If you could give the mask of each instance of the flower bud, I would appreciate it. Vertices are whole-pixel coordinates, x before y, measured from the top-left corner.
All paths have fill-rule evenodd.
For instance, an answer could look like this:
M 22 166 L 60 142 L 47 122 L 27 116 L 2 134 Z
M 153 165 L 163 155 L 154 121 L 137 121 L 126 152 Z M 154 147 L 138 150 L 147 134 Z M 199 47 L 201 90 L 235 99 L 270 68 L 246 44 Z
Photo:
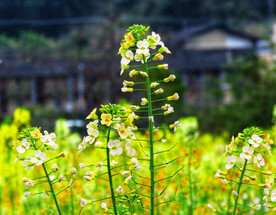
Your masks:
M 125 92 L 133 92 L 133 88 L 124 87 L 120 89 L 122 90 L 120 91 Z
M 86 173 L 84 177 L 85 180 L 90 181 L 95 179 L 96 175 L 93 171 L 90 171 L 86 172 Z
M 151 83 L 150 87 L 153 88 L 157 87 L 160 83 L 154 82 L 152 83 Z
M 128 81 L 124 80 L 123 83 L 123 84 L 125 87 L 128 86 L 134 86 L 134 82 L 132 81 Z
M 126 177 L 130 176 L 131 172 L 130 174 L 130 171 L 123 171 L 121 174 Z
M 52 170 L 55 172 L 59 171 L 59 166 L 58 168 L 57 164 L 53 164 L 52 166 Z
M 154 118 L 155 117 L 151 116 L 149 118 L 150 121 L 154 122 Z
M 59 182 L 66 180 L 65 179 L 63 175 L 61 173 L 58 179 Z
M 174 95 L 167 97 L 167 99 L 168 101 L 173 100 L 178 100 L 179 98 L 179 97 L 178 93 L 175 93 Z
M 161 64 L 163 65 L 158 65 L 157 68 L 160 69 L 168 69 L 168 64 Z
M 28 178 L 24 177 L 22 178 L 22 182 L 24 182 L 24 183 L 28 181 Z
M 145 72 L 140 71 L 140 73 L 143 77 L 147 77 L 149 75 Z
M 161 88 L 159 88 L 159 89 L 154 91 L 155 94 L 161 94 L 165 91 Z
M 132 176 L 131 175 L 127 177 L 124 181 L 124 183 L 125 185 L 129 183 L 128 182 L 132 179 Z
M 271 175 L 273 173 L 269 171 L 263 171 L 260 173 L 267 175 Z
M 170 50 L 166 47 L 164 46 L 163 46 L 159 48 L 158 52 L 161 53 L 166 52 L 164 53 L 171 54 Z
M 84 176 L 84 179 L 87 181 L 91 181 L 93 179 L 89 176 Z
M 60 157 L 65 157 L 66 156 L 64 152 L 61 152 L 59 156 Z
M 159 61 L 163 60 L 164 57 L 163 56 L 161 53 L 156 54 L 153 58 L 154 61 L 160 60 Z
M 95 165 L 95 167 L 103 168 L 101 167 L 103 167 L 103 163 L 99 162 L 98 161 Z
M 85 118 L 88 119 L 97 119 L 98 118 L 96 114 L 97 108 L 94 108 L 92 112 Z
M 129 74 L 130 77 L 134 77 L 132 76 L 137 75 L 139 74 L 139 71 L 133 70 L 131 70 Z
M 35 195 L 35 193 L 33 192 L 25 192 L 24 195 L 26 198 L 30 197 L 31 195 Z
M 246 177 L 245 179 L 244 177 L 244 182 L 249 183 L 252 181 L 250 179 Z
M 139 106 L 131 105 L 130 108 L 134 111 L 136 111 L 140 109 L 140 107 Z
M 71 173 L 72 175 L 77 174 L 77 169 L 73 167 L 71 170 Z
M 213 212 L 214 212 L 218 211 L 214 208 L 213 208 L 211 204 L 207 204 L 208 209 Z
M 252 181 L 256 181 L 257 179 L 256 175 L 252 176 L 250 176 L 250 178 Z
M 232 191 L 234 199 L 236 199 L 238 196 L 238 194 L 236 190 L 233 190 L 233 193 Z
M 84 163 L 80 163 L 79 165 L 83 170 L 86 166 L 86 164 Z
M 164 112 L 165 117 L 166 116 L 174 112 L 174 108 L 173 107 L 169 107 L 167 111 Z
M 142 100 L 141 105 L 145 105 L 148 104 L 148 100 L 145 98 L 140 99 Z
M 175 75 L 171 74 L 170 76 L 164 79 L 165 84 L 166 83 L 172 81 L 174 81 L 176 79 Z
M 160 108 L 164 109 L 162 110 L 167 110 L 170 106 L 170 104 L 166 104 Z

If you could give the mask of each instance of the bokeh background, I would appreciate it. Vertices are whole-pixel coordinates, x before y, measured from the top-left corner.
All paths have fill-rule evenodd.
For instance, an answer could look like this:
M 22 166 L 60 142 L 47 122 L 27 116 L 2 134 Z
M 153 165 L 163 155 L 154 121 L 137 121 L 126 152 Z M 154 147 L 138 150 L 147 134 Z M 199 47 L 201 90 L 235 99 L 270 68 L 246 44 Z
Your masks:
M 178 90 L 182 96 L 175 117 L 194 115 L 198 117 L 201 130 L 219 133 L 225 130 L 235 133 L 248 125 L 270 126 L 273 106 L 275 102 L 275 76 L 267 73 L 274 73 L 274 64 L 273 45 L 276 38 L 274 28 L 274 13 L 275 9 L 273 0 L 261 1 L 255 0 L 251 1 L 183 0 L 174 1 L 160 0 L 135 1 L 121 0 L 112 1 L 62 0 L 53 1 L 17 0 L 2 0 L 0 4 L 0 112 L 2 117 L 9 115 L 19 106 L 27 107 L 32 110 L 32 125 L 40 125 L 53 130 L 53 119 L 62 116 L 68 119 L 82 119 L 92 108 L 102 104 L 118 102 L 122 97 L 120 89 L 122 79 L 119 78 L 119 64 L 120 58 L 117 54 L 120 41 L 127 27 L 133 24 L 150 25 L 152 30 L 161 34 L 164 41 L 173 53 L 165 60 L 170 66 L 170 70 L 178 76 L 178 82 L 170 87 L 174 91 Z M 79 124 L 75 121 L 71 121 L 72 126 Z M 127 99 L 135 101 L 130 94 Z
M 24 185 L 20 180 L 25 176 L 33 177 L 31 172 L 27 172 L 18 164 L 14 164 L 15 154 L 13 150 L 13 142 L 21 130 L 32 125 L 47 130 L 56 132 L 60 150 L 67 152 L 66 162 L 57 163 L 63 171 L 75 166 L 80 173 L 72 189 L 59 196 L 62 208 L 68 214 L 78 214 L 80 197 L 84 197 L 88 199 L 106 196 L 106 185 L 102 182 L 84 183 L 82 177 L 85 172 L 78 167 L 79 163 L 89 161 L 91 157 L 100 160 L 100 154 L 94 151 L 78 154 L 77 147 L 85 133 L 85 118 L 94 108 L 106 103 L 139 103 L 138 96 L 121 94 L 122 80 L 130 80 L 126 73 L 120 78 L 120 57 L 117 53 L 120 46 L 120 42 L 128 27 L 134 24 L 149 25 L 154 32 L 159 33 L 172 54 L 165 56 L 164 63 L 169 63 L 169 73 L 174 73 L 177 77 L 176 81 L 167 85 L 165 92 L 169 95 L 175 92 L 179 93 L 181 99 L 174 104 L 175 113 L 163 119 L 168 123 L 181 118 L 181 127 L 174 136 L 169 130 L 157 132 L 157 137 L 167 134 L 168 145 L 158 146 L 158 150 L 167 150 L 169 144 L 179 143 L 172 153 L 163 159 L 168 160 L 173 159 L 179 155 L 183 157 L 169 168 L 163 170 L 156 176 L 161 178 L 180 166 L 185 166 L 179 177 L 164 182 L 172 185 L 163 196 L 165 200 L 171 199 L 178 185 L 178 194 L 174 202 L 167 206 L 159 206 L 157 214 L 194 215 L 211 214 L 205 205 L 211 203 L 224 214 L 231 214 L 232 190 L 213 177 L 217 170 L 224 167 L 226 161 L 223 156 L 225 145 L 229 144 L 231 137 L 249 126 L 259 126 L 267 132 L 271 133 L 275 143 L 276 129 L 276 74 L 275 59 L 276 27 L 274 17 L 276 8 L 274 0 L 138 0 L 0 0 L 0 203 L 0 215 L 51 214 L 52 203 L 50 198 L 24 198 Z M 244 204 L 249 205 L 256 197 L 254 189 L 249 188 L 242 198 Z M 101 214 L 102 210 L 99 205 L 92 206 L 84 214 Z M 275 172 L 275 156 L 267 162 L 267 169 Z M 247 208 L 245 214 L 268 214 L 263 207 L 258 213 Z M 157 78 L 167 76 L 168 72 L 155 74 Z M 262 192 L 257 194 L 258 202 L 262 201 Z M 147 133 L 140 133 L 141 138 L 147 137 Z M 34 176 L 39 176 L 40 172 L 36 171 Z M 275 147 L 271 151 L 275 155 Z

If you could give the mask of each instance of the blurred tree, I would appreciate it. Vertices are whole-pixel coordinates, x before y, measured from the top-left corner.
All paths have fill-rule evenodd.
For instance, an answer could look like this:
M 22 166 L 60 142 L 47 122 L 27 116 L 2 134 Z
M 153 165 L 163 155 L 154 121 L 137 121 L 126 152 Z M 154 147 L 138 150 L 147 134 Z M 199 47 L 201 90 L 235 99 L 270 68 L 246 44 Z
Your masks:
M 273 109 L 276 99 L 276 67 L 274 63 L 268 62 L 261 58 L 253 57 L 249 57 L 234 61 L 232 65 L 229 68 L 229 80 L 232 86 L 232 90 L 234 97 L 234 103 L 237 107 L 237 113 L 241 115 L 243 114 L 251 117 L 249 122 L 251 125 L 255 124 L 258 126 L 268 126 L 271 122 Z M 244 113 L 238 113 L 240 109 Z
M 212 108 L 205 111 L 200 118 L 200 124 L 204 131 L 205 130 L 213 129 L 219 132 L 226 130 L 234 134 L 246 127 L 253 126 L 258 126 L 266 128 L 270 126 L 271 124 L 273 109 L 276 99 L 276 66 L 272 63 L 266 61 L 260 57 L 251 56 L 241 59 L 234 60 L 232 64 L 226 67 L 228 71 L 228 80 L 231 85 L 233 100 L 231 104 L 217 108 Z

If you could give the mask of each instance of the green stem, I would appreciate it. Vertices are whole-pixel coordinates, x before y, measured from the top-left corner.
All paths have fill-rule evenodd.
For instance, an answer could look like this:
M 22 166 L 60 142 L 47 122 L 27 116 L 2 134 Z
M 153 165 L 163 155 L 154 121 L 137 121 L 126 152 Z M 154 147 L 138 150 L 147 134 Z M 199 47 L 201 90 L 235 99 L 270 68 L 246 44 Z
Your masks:
M 192 185 L 191 170 L 191 165 L 190 161 L 191 163 L 192 149 L 192 144 L 190 141 L 189 147 L 189 151 L 188 166 L 188 170 L 189 184 L 190 200 L 190 214 L 193 215 L 193 190 Z
M 233 213 L 232 215 L 236 215 L 236 212 L 238 205 L 239 196 L 242 183 L 243 177 L 246 169 L 247 161 L 249 160 L 245 159 L 244 165 L 242 171 L 238 185 L 237 192 L 238 195 L 237 196 L 235 199 L 235 201 Z
M 57 198 L 55 193 L 50 179 L 46 168 L 44 164 L 42 164 L 43 168 L 45 173 L 50 187 L 54 200 L 55 203 L 57 208 L 58 212 L 59 215 L 62 215 L 61 210 L 58 203 Z
M 55 204 L 58 211 L 58 214 L 61 215 L 62 215 L 60 207 L 55 193 L 53 186 L 49 177 L 49 175 L 46 168 L 45 163 L 42 163 L 42 166 L 46 176 L 48 183 L 50 187 L 50 189 L 52 193 L 52 195 L 54 199 Z M 33 147 L 34 145 L 35 150 L 37 150 L 37 149 L 34 142 L 32 140 Z
M 117 215 L 116 201 L 115 196 L 113 184 L 112 177 L 110 162 L 110 151 L 108 147 L 109 146 L 106 146 L 106 151 L 107 163 L 108 173 L 110 189 L 112 201 L 113 204 L 114 214 Z M 111 126 L 108 127 L 107 140 L 107 145 L 108 143 L 110 139 Z
M 150 153 L 150 181 L 151 179 L 150 191 L 151 213 L 149 214 L 154 215 L 154 203 L 155 205 L 154 198 L 154 185 L 155 181 L 154 176 L 154 156 L 153 137 L 153 122 L 150 117 L 152 117 L 152 107 L 151 92 L 150 83 L 148 68 L 146 60 L 144 54 L 143 56 L 143 60 L 145 68 L 145 71 L 148 75 L 147 77 L 146 75 L 147 88 L 147 92 L 148 108 L 149 126 L 149 135 Z

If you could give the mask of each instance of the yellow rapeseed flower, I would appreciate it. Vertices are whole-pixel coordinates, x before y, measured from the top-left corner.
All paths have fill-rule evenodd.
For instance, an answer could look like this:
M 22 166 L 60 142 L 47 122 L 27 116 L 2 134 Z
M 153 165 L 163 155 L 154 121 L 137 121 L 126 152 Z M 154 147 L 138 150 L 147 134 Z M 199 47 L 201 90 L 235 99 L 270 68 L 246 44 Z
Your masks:
M 134 38 L 131 32 L 130 32 L 126 34 L 125 34 L 124 38 L 127 43 L 130 43 L 134 42 Z
M 30 133 L 33 138 L 38 139 L 42 136 L 42 135 L 39 129 L 37 129 L 31 132 Z
M 112 120 L 112 115 L 110 114 L 102 114 L 101 117 L 102 121 L 101 119 L 101 124 L 103 125 L 110 126 L 112 122 L 111 118 Z

